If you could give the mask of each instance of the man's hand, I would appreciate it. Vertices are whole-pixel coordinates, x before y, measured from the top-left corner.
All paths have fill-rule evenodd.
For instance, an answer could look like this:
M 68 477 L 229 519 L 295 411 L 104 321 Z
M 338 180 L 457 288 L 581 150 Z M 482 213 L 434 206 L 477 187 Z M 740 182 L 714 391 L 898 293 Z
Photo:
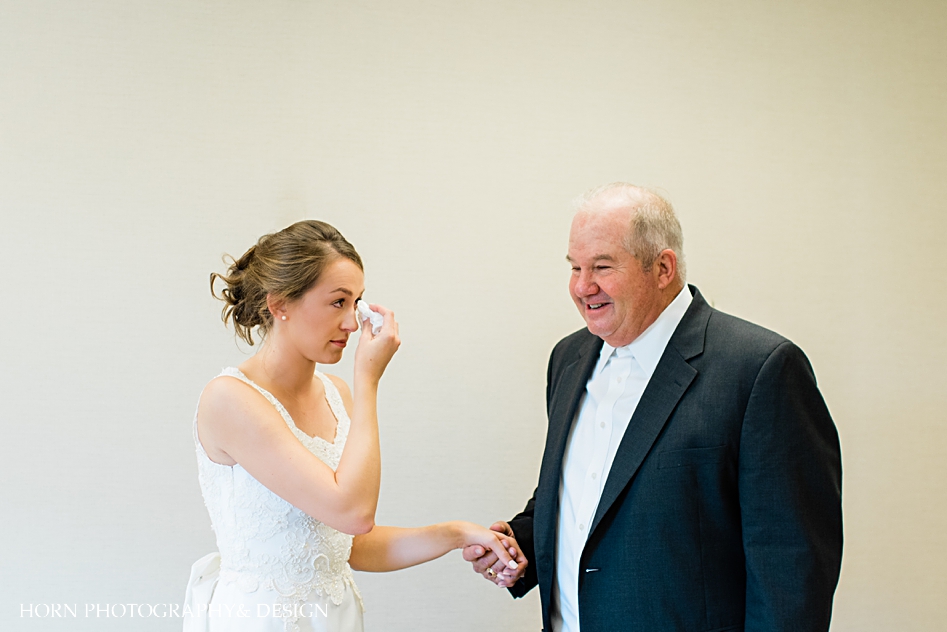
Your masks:
M 503 521 L 492 524 L 490 529 L 506 536 L 509 543 L 511 556 L 516 560 L 518 566 L 515 570 L 511 569 L 500 560 L 494 552 L 477 545 L 468 546 L 463 549 L 463 556 L 465 560 L 471 562 L 475 571 L 490 581 L 501 587 L 510 588 L 524 575 L 528 562 L 515 540 L 513 532 L 509 524 Z

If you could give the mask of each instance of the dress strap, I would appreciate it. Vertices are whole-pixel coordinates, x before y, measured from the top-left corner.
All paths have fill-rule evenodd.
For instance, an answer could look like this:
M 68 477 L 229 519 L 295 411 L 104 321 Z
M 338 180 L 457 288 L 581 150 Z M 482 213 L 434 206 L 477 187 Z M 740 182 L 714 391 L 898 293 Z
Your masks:
M 334 382 L 325 374 L 317 370 L 315 374 L 322 382 L 324 386 L 326 400 L 337 421 L 336 437 L 334 443 L 341 450 L 345 443 L 349 431 L 350 423 L 350 419 L 346 410 L 340 393 Z

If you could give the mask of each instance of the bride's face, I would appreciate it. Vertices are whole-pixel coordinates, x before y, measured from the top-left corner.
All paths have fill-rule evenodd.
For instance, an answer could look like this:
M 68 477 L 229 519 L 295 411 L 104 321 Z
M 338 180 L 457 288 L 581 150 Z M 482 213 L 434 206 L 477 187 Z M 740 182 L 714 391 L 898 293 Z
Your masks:
M 287 337 L 304 357 L 321 364 L 333 364 L 340 360 L 350 334 L 359 329 L 355 305 L 364 292 L 364 276 L 362 270 L 351 260 L 341 257 L 328 265 L 315 285 L 298 299 L 285 305 L 282 312 L 274 321 L 274 327 L 278 329 L 279 335 Z M 282 315 L 286 315 L 286 321 L 282 320 Z

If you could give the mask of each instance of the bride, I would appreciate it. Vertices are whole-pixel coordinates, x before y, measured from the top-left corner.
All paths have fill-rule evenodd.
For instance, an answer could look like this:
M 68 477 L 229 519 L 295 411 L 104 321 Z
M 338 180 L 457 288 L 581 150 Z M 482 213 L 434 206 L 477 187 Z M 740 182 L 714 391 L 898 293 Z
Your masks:
M 234 632 L 357 632 L 362 630 L 362 603 L 351 570 L 392 571 L 434 559 L 453 549 L 476 544 L 492 550 L 507 565 L 510 575 L 526 562 L 512 538 L 470 523 L 457 521 L 410 529 L 374 526 L 380 480 L 380 461 L 376 398 L 380 378 L 400 343 L 394 313 L 378 305 L 369 306 L 385 319 L 376 335 L 366 319 L 355 354 L 353 390 L 339 378 L 318 372 L 315 365 L 339 362 L 350 335 L 359 329 L 356 306 L 363 292 L 363 266 L 359 255 L 336 229 L 320 221 L 303 221 L 263 238 L 230 266 L 226 275 L 211 274 L 212 293 L 226 302 L 222 315 L 251 346 L 255 328 L 264 341 L 259 351 L 238 367 L 226 369 L 203 390 L 193 425 L 201 488 L 220 550 L 193 565 L 185 602 L 185 631 Z M 213 287 L 218 280 L 224 285 L 219 297 Z

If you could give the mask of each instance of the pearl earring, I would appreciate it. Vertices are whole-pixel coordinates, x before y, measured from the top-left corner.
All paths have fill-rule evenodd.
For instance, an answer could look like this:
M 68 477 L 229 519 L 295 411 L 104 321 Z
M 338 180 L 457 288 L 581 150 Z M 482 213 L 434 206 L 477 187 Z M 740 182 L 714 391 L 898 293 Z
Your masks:
M 281 318 L 281 320 L 285 321 L 287 320 L 287 316 L 286 315 L 282 315 Z

